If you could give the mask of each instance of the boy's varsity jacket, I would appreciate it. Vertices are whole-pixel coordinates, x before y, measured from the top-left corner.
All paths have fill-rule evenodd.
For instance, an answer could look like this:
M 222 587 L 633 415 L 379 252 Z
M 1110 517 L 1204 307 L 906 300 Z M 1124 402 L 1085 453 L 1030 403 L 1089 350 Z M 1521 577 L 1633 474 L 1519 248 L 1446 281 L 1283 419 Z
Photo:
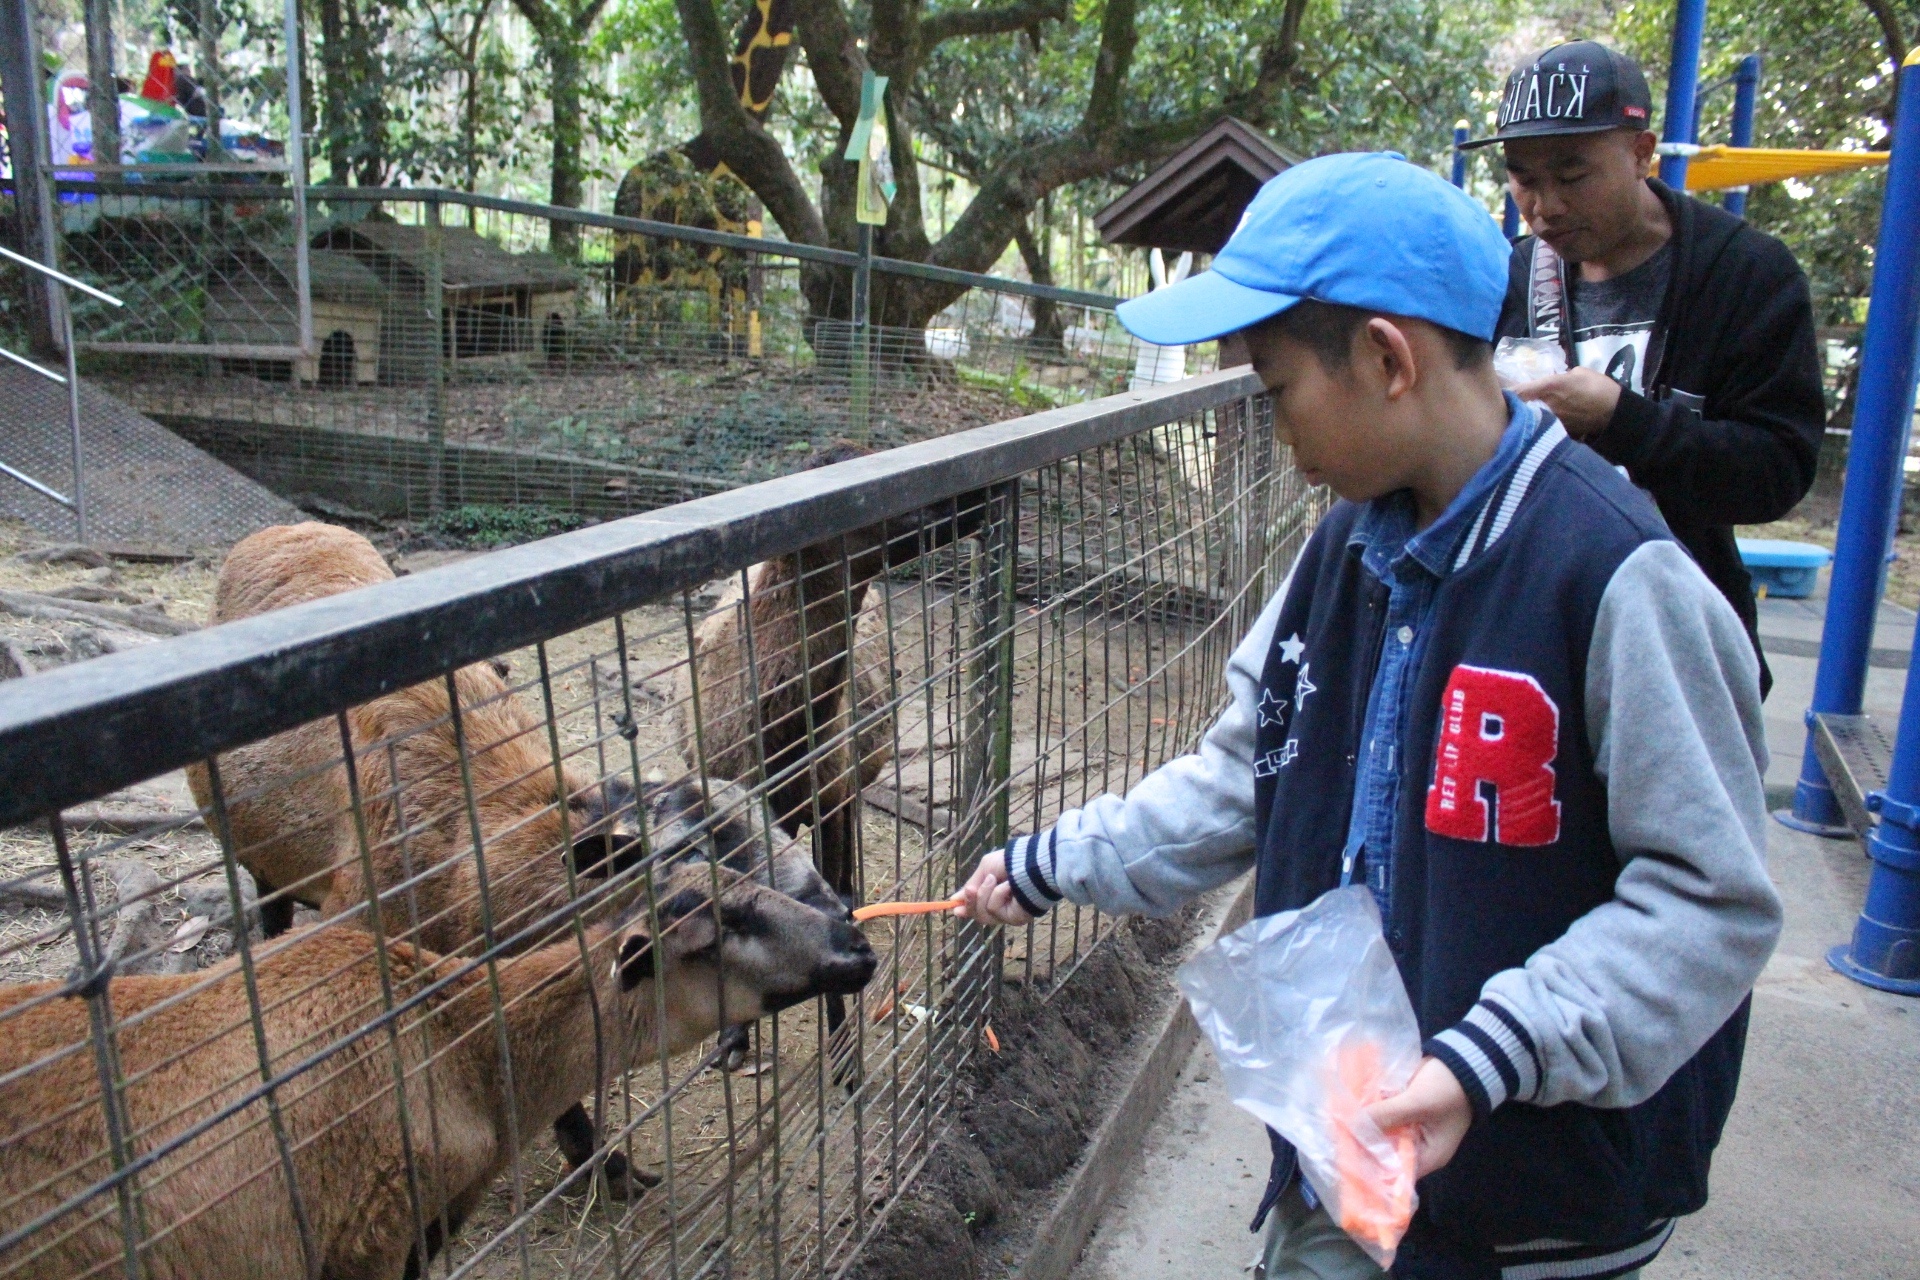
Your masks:
M 1756 659 L 1736 615 L 1665 528 L 1648 498 L 1542 412 L 1531 441 L 1458 530 L 1408 682 L 1395 757 L 1400 766 L 1386 932 L 1431 1054 L 1452 1068 L 1472 1102 L 1476 1121 L 1451 1164 L 1420 1183 L 1421 1201 L 1393 1274 L 1426 1277 L 1605 1277 L 1643 1265 L 1665 1243 L 1673 1219 L 1704 1204 L 1708 1165 L 1737 1086 L 1749 992 L 1777 938 L 1782 910 L 1764 868 L 1763 738 Z M 1226 670 L 1232 702 L 1196 752 L 1168 763 L 1122 798 L 1108 795 L 1007 847 L 1009 879 L 1021 903 L 1037 913 L 1063 898 L 1113 911 L 1161 914 L 1255 865 L 1258 915 L 1301 907 L 1341 883 L 1362 726 L 1383 643 L 1410 643 L 1408 630 L 1384 636 L 1387 589 L 1363 564 L 1355 532 L 1364 508 L 1343 502 L 1325 518 Z M 1293 1176 L 1292 1151 L 1277 1139 L 1269 1206 Z

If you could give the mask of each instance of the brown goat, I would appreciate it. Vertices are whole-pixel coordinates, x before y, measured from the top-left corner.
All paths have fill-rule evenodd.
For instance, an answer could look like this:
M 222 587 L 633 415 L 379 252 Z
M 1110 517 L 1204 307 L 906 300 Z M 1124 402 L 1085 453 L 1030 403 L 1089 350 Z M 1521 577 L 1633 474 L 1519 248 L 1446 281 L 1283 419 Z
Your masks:
M 460 713 L 456 724 L 445 680 L 426 681 L 347 710 L 373 874 L 384 931 L 445 955 L 474 949 L 487 933 L 474 828 L 477 822 L 494 937 L 504 938 L 566 899 L 569 861 L 578 875 L 591 878 L 624 871 L 646 846 L 636 834 L 640 817 L 631 786 L 617 777 L 602 783 L 571 761 L 563 764 L 564 797 L 553 766 L 546 722 L 521 701 L 491 664 L 473 664 L 454 673 Z M 317 905 L 328 918 L 364 907 L 370 899 L 336 720 L 329 717 L 219 756 L 235 854 L 283 909 L 267 922 L 270 934 L 290 924 L 293 899 Z M 232 548 L 216 587 L 216 623 L 391 579 L 386 563 L 365 537 L 335 526 L 308 523 L 263 529 Z M 725 846 L 714 859 L 743 872 L 762 862 L 774 864 L 774 885 L 803 902 L 844 915 L 801 850 L 771 849 L 763 837 L 772 824 L 740 818 L 755 801 L 737 792 L 665 788 L 648 796 L 658 832 L 651 848 L 663 862 Z M 584 1106 L 564 1115 L 556 1132 L 563 1154 L 577 1167 L 597 1146 Z M 606 1165 L 611 1194 L 627 1194 L 625 1159 L 616 1155 Z M 203 808 L 212 800 L 208 771 L 195 765 L 188 778 Z M 463 741 L 474 803 L 469 815 L 461 765 Z
M 342 1280 L 393 1280 L 419 1274 L 514 1156 L 509 1133 L 533 1134 L 622 1070 L 695 1045 L 726 1023 L 760 1016 L 827 992 L 856 992 L 874 972 L 876 957 L 857 930 L 723 868 L 686 862 L 658 880 L 660 937 L 650 937 L 645 911 L 588 930 L 589 963 L 571 936 L 498 964 L 510 1079 L 498 1051 L 486 974 L 398 942 L 385 947 L 396 1002 L 421 997 L 396 1023 L 397 1042 L 378 1027 L 280 1087 L 278 1097 L 314 1256 L 307 1260 L 264 1099 L 245 1100 L 260 1080 L 246 993 L 234 962 L 193 976 L 120 978 L 110 983 L 125 1104 L 139 1150 L 154 1151 L 230 1106 L 237 1110 L 138 1174 L 146 1275 L 211 1280 L 314 1275 Z M 0 987 L 0 1222 L 27 1223 L 112 1173 L 86 1002 L 63 998 L 57 984 Z M 269 1055 L 280 1070 L 359 1032 L 384 1006 L 371 934 L 323 925 L 260 958 L 257 979 Z M 49 1223 L 12 1274 L 51 1279 L 117 1267 L 123 1240 L 110 1192 Z M 404 1113 L 394 1076 L 396 1050 L 407 1076 Z
M 433 868 L 414 888 L 410 906 L 420 913 L 420 943 L 436 951 L 454 951 L 481 933 L 461 908 L 478 900 L 477 868 L 446 681 L 432 680 L 376 699 L 347 711 L 370 841 L 376 848 L 376 878 L 383 887 L 403 880 L 402 853 L 418 873 Z M 263 916 L 270 934 L 290 925 L 295 900 L 332 912 L 365 902 L 338 722 L 329 717 L 223 754 L 218 759 L 236 857 L 254 876 L 264 899 Z M 454 675 L 496 922 L 522 916 L 552 893 L 554 877 L 521 874 L 562 842 L 561 803 L 543 721 L 515 697 L 499 671 L 485 663 L 463 667 Z M 394 575 L 364 536 L 336 526 L 310 522 L 264 529 L 234 545 L 218 577 L 212 621 L 222 623 L 388 580 Z M 571 763 L 564 769 L 567 829 L 577 838 L 606 843 L 610 804 L 592 778 Z M 204 809 L 213 801 L 206 767 L 194 764 L 186 772 L 197 803 Z M 409 833 L 405 849 L 398 847 L 393 787 L 397 770 Z M 407 928 L 401 904 L 387 901 L 391 930 Z M 336 872 L 344 868 L 351 883 L 335 885 Z
M 780 824 L 791 836 L 810 826 L 821 871 L 828 883 L 849 902 L 856 891 L 858 796 L 891 759 L 891 731 L 883 720 L 869 717 L 886 702 L 883 660 L 867 637 L 880 628 L 862 617 L 871 582 L 880 574 L 978 530 L 984 521 L 985 496 L 975 493 L 903 515 L 753 566 L 748 572 L 745 607 L 735 586 L 696 629 L 690 672 L 681 677 L 677 728 L 689 758 L 698 750 L 709 774 L 749 782 L 769 781 L 768 796 Z M 815 456 L 810 467 L 843 461 L 864 451 L 846 445 Z M 699 686 L 700 736 L 696 743 L 690 680 Z

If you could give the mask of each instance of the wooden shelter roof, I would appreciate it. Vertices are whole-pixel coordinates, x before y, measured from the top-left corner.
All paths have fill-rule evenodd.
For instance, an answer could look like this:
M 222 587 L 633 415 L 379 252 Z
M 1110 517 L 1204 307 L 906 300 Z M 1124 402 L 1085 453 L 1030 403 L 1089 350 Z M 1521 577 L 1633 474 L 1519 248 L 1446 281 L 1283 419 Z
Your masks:
M 1253 127 L 1233 117 L 1224 117 L 1094 216 L 1095 225 L 1105 243 L 1215 254 L 1234 231 L 1243 212 L 1263 183 L 1299 160 Z
M 550 255 L 537 252 L 513 254 L 467 227 L 442 228 L 442 287 L 449 291 L 476 289 L 530 287 L 537 290 L 564 291 L 578 287 L 575 275 Z M 335 226 L 315 237 L 315 247 L 387 255 L 424 278 L 428 265 L 425 228 L 370 220 Z

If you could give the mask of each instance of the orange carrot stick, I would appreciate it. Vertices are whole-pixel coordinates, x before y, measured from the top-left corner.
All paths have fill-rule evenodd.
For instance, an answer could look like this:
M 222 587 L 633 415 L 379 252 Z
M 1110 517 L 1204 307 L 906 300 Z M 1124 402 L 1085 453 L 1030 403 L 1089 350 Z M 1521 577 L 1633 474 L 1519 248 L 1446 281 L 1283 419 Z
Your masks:
M 982 1023 L 984 1035 L 987 1046 L 992 1052 L 998 1054 L 1001 1050 L 1000 1043 L 990 1024 Z
M 894 901 L 874 903 L 855 909 L 852 913 L 855 922 L 863 922 L 876 918 L 928 914 L 946 911 L 960 905 L 963 899 L 957 896 L 941 901 Z
M 1409 1224 L 1412 1210 L 1413 1135 L 1409 1129 L 1385 1135 L 1401 1157 L 1399 1170 L 1383 1169 L 1350 1128 L 1357 1116 L 1382 1096 L 1383 1066 L 1378 1045 L 1365 1041 L 1341 1046 L 1328 1081 L 1337 1175 L 1339 1179 L 1340 1226 L 1356 1238 L 1369 1241 L 1384 1251 L 1392 1251 Z

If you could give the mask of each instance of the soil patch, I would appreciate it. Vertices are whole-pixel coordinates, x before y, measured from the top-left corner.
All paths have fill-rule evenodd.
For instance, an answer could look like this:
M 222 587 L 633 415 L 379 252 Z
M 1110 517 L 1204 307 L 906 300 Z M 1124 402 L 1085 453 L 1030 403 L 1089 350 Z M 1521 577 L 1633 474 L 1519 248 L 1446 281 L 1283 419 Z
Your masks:
M 930 1155 L 925 1168 L 848 1273 L 852 1280 L 916 1280 L 935 1275 L 956 1280 L 988 1280 L 1011 1272 L 1051 1203 L 1053 1184 L 1073 1168 L 1125 1080 L 1123 1049 L 1177 998 L 1170 976 L 1203 914 L 1204 903 L 1194 903 L 1166 920 L 1135 918 L 1120 923 L 1057 990 L 1010 977 L 991 1017 L 1002 1051 L 975 1055 L 960 1084 L 954 1124 Z

